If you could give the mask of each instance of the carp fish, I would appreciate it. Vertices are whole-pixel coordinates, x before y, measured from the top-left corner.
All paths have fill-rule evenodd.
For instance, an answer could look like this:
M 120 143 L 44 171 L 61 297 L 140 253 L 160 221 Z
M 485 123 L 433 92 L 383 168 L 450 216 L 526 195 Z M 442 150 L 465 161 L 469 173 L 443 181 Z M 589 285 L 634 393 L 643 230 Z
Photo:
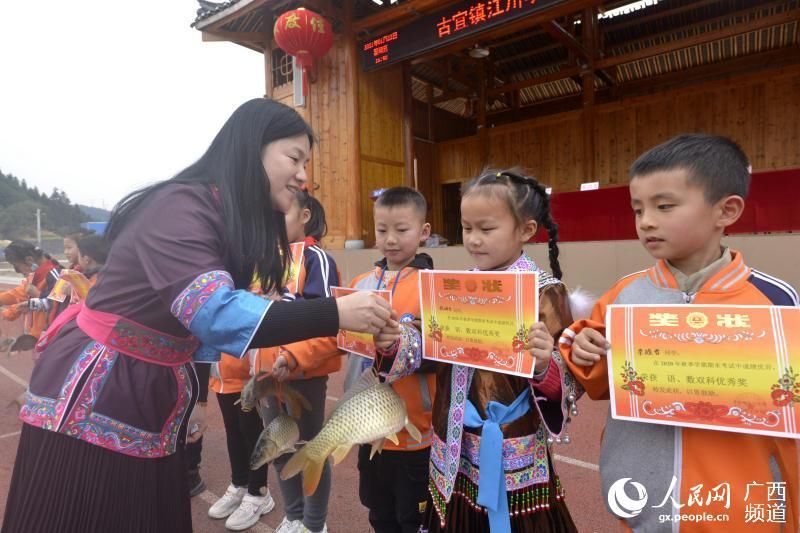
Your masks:
M 282 411 L 278 416 L 269 423 L 262 431 L 251 455 L 250 460 L 250 470 L 256 470 L 265 464 L 273 461 L 277 458 L 285 453 L 296 451 L 295 444 L 299 439 L 299 429 L 295 420 Z
M 282 399 L 288 409 L 290 414 L 295 418 L 299 418 L 303 408 L 308 411 L 311 411 L 311 406 L 305 397 L 286 382 L 279 382 L 273 378 L 266 372 L 260 372 L 249 380 L 242 390 L 240 399 L 238 401 L 243 411 L 248 412 L 255 408 L 260 400 L 269 397 L 276 397 Z
M 421 442 L 422 438 L 420 432 L 408 419 L 405 403 L 388 384 L 380 382 L 372 370 L 368 369 L 362 375 L 358 382 L 341 399 L 316 437 L 310 441 L 290 458 L 281 473 L 281 478 L 287 480 L 302 471 L 304 492 L 307 496 L 314 493 L 318 485 L 324 464 L 328 456 L 332 455 L 335 465 L 343 460 L 354 445 L 372 443 L 371 458 L 382 449 L 386 438 L 398 445 L 397 432 L 405 428 L 417 442 Z

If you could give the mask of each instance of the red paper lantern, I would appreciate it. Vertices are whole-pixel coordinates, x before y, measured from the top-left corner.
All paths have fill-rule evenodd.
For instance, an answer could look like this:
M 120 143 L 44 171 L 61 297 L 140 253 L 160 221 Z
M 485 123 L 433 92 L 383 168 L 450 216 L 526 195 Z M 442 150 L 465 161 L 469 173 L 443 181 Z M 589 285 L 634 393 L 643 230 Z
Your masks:
M 323 56 L 329 51 L 333 43 L 333 33 L 331 24 L 319 14 L 304 8 L 300 8 L 283 13 L 276 21 L 274 28 L 274 37 L 279 47 L 297 59 L 297 63 L 304 71 L 303 87 L 304 95 L 307 94 L 307 77 L 308 71 L 313 65 L 314 60 Z

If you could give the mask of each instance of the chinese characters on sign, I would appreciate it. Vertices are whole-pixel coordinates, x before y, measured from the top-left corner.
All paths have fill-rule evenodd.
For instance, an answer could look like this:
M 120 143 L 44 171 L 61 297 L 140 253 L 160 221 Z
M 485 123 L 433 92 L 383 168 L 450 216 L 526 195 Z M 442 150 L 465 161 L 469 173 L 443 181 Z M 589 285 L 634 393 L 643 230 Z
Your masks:
M 463 0 L 453 5 L 422 16 L 404 26 L 360 43 L 361 62 L 364 70 L 370 70 L 400 61 L 437 48 L 467 36 L 485 31 L 547 9 L 564 0 Z
M 442 16 L 437 26 L 437 34 L 439 38 L 471 28 L 477 27 L 496 17 L 500 17 L 513 11 L 522 9 L 527 5 L 534 5 L 537 0 L 489 0 L 475 2 L 468 6 L 454 13 L 448 17 Z
M 800 402 L 800 376 L 794 369 L 800 370 L 800 309 L 787 307 L 673 305 L 669 306 L 611 305 L 607 314 L 607 338 L 611 344 L 608 360 L 612 415 L 616 418 L 646 422 L 797 438 L 797 406 Z
M 532 355 L 526 350 L 528 330 L 532 324 L 538 321 L 538 278 L 535 272 L 488 272 L 420 271 L 421 312 L 424 358 L 527 377 L 533 376 L 534 361 Z

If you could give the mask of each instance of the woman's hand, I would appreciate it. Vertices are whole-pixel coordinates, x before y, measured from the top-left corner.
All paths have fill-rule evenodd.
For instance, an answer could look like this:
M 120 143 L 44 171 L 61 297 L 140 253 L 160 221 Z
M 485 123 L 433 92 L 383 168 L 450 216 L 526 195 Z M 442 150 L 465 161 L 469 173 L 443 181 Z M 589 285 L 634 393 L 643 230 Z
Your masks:
M 387 324 L 395 328 L 398 324 L 396 320 L 391 319 L 391 307 L 386 300 L 369 291 L 359 291 L 336 299 L 339 316 L 339 325 L 340 329 L 377 335 Z
M 192 412 L 189 422 L 186 443 L 193 443 L 199 440 L 203 435 L 208 426 L 207 425 L 206 408 L 208 404 L 197 402 Z
M 533 354 L 535 361 L 535 372 L 540 373 L 546 370 L 550 362 L 555 347 L 554 340 L 546 326 L 543 322 L 537 322 L 531 326 L 528 336 L 528 343 L 525 347 Z

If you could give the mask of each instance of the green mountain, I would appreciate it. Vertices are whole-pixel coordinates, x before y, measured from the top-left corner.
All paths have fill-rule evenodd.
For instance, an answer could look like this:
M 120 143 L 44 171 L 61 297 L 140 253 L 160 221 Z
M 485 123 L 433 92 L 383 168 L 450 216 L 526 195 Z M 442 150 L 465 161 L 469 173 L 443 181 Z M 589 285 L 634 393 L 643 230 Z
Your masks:
M 78 204 L 78 206 L 82 212 L 86 214 L 90 219 L 92 221 L 108 221 L 110 218 L 111 212 L 107 210 L 100 208 L 88 206 L 82 204 Z
M 29 188 L 25 180 L 0 172 L 0 239 L 34 238 L 36 234 L 36 209 L 41 209 L 41 225 L 43 230 L 63 235 L 79 231 L 81 222 L 91 221 L 91 217 L 84 213 L 78 205 L 72 203 L 64 192 L 55 187 L 49 196 L 35 187 Z

